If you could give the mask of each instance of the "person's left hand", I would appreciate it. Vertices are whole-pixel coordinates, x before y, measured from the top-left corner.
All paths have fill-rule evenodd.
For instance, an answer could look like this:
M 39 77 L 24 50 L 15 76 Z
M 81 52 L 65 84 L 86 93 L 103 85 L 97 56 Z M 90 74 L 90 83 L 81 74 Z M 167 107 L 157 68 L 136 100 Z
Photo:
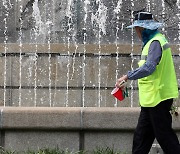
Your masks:
M 116 82 L 115 86 L 119 88 L 124 88 L 124 84 L 122 84 L 126 82 L 128 78 L 127 75 L 123 75 L 123 76 L 119 78 Z

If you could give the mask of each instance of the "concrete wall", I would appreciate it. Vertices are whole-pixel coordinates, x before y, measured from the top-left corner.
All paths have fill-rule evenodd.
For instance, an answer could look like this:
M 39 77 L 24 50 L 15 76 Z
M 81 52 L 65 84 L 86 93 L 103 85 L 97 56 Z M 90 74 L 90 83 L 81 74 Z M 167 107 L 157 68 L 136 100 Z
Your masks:
M 22 106 L 31 107 L 35 106 L 42 107 L 95 107 L 112 107 L 116 106 L 127 107 L 129 106 L 138 107 L 138 94 L 137 81 L 132 82 L 128 80 L 129 97 L 122 102 L 118 102 L 110 94 L 114 87 L 116 80 L 116 78 L 124 74 L 129 70 L 137 68 L 137 63 L 140 57 L 140 45 L 133 45 L 135 46 L 119 44 L 118 46 L 112 44 L 108 45 L 80 45 L 76 46 L 71 44 L 70 45 L 58 44 L 50 44 L 50 50 L 47 52 L 48 45 L 42 44 L 23 44 L 21 49 L 18 44 L 0 44 L 0 62 L 1 66 L 0 71 L 1 74 L 0 79 L 0 101 L 1 105 L 10 106 Z M 178 80 L 180 84 L 180 77 L 179 64 L 180 60 L 179 53 L 179 45 L 172 45 L 173 56 Z M 179 100 L 176 100 L 177 104 L 179 104 Z
M 7 42 L 10 43 L 16 43 L 20 41 L 23 43 L 46 43 L 50 40 L 53 43 L 66 43 L 69 41 L 72 43 L 82 44 L 85 42 L 89 44 L 97 44 L 99 41 L 104 44 L 115 43 L 113 42 L 124 43 L 132 43 L 132 36 L 134 42 L 138 42 L 137 37 L 130 31 L 125 30 L 125 27 L 130 24 L 132 16 L 132 12 L 146 8 L 146 10 L 150 11 L 154 14 L 156 19 L 162 22 L 165 22 L 165 27 L 164 32 L 168 37 L 171 43 L 179 43 L 179 11 L 179 1 L 175 0 L 157 0 L 159 1 L 151 0 L 125 0 L 121 1 L 115 0 L 100 0 L 102 1 L 92 0 L 87 1 L 75 0 L 69 2 L 66 0 L 58 0 L 46 1 L 38 0 L 38 3 L 35 3 L 35 0 L 26 0 L 20 1 L 8 0 L 7 2 L 1 1 L 0 4 L 0 42 L 3 43 L 5 39 L 5 36 L 8 37 Z M 33 4 L 36 5 L 33 10 Z
M 138 107 L 138 93 L 137 82 L 128 82 L 129 93 L 129 97 L 119 104 L 110 94 L 113 89 L 117 78 L 128 71 L 137 67 L 141 49 L 139 40 L 133 31 L 129 30 L 125 30 L 125 27 L 130 24 L 133 11 L 141 9 L 145 7 L 154 14 L 156 19 L 165 22 L 165 27 L 162 31 L 167 35 L 168 39 L 172 46 L 176 71 L 177 73 L 178 83 L 180 83 L 179 64 L 180 60 L 179 41 L 179 3 L 175 0 L 165 0 L 156 1 L 138 0 L 132 1 L 128 0 L 120 1 L 114 0 L 90 1 L 86 4 L 87 1 L 80 1 L 80 0 L 68 2 L 66 0 L 60 1 L 55 0 L 48 2 L 39 0 L 38 4 L 33 0 L 16 1 L 11 0 L 0 2 L 0 43 L 0 66 L 0 105 L 4 106 L 45 107 L 123 107 Z M 175 102 L 179 105 L 179 99 Z M 32 7 L 36 5 L 36 10 Z M 37 13 L 35 17 L 33 13 Z M 163 5 L 156 5 L 158 3 Z
M 15 108 L 13 107 L 1 107 L 0 110 L 1 111 L 0 118 L 0 136 L 1 134 L 0 146 L 4 147 L 5 149 L 9 149 L 19 151 L 23 151 L 29 149 L 36 150 L 39 148 L 53 148 L 58 146 L 61 149 L 68 149 L 72 151 L 77 151 L 81 149 L 87 150 L 91 150 L 99 147 L 106 148 L 107 146 L 118 150 L 125 151 L 131 153 L 132 140 L 133 136 L 133 132 L 136 126 L 139 114 L 140 108 L 90 108 L 78 108 L 80 107 L 72 108 L 62 108 L 57 107 L 55 108 L 35 107 L 37 108 L 29 107 L 28 108 L 22 107 Z M 179 117 L 174 117 L 173 122 L 173 127 L 180 138 L 180 128 L 179 124 L 180 120 Z

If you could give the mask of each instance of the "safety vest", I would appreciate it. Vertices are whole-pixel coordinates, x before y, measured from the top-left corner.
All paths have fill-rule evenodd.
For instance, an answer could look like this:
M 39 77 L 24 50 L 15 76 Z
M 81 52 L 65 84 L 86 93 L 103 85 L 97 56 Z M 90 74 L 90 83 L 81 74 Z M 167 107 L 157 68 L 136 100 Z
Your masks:
M 166 100 L 172 98 L 177 98 L 178 96 L 178 88 L 175 70 L 171 52 L 171 50 L 167 41 L 165 37 L 161 33 L 157 33 L 151 40 L 150 39 L 144 47 L 142 51 L 141 59 L 138 64 L 140 68 L 146 61 L 146 59 L 148 55 L 149 48 L 151 43 L 155 40 L 159 41 L 162 49 L 162 54 L 161 59 L 154 72 L 150 75 L 146 77 L 139 79 L 138 78 L 139 96 L 140 106 L 145 107 L 153 107 L 160 103 L 161 101 Z

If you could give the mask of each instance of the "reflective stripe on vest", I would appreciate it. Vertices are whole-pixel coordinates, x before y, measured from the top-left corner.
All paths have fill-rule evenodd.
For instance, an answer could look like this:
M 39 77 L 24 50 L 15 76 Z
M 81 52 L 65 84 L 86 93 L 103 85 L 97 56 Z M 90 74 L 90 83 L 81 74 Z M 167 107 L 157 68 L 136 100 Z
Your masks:
M 163 45 L 162 49 L 165 50 L 169 48 L 170 48 L 169 43 L 165 43 L 167 44 Z M 141 60 L 147 60 L 147 55 L 141 55 Z

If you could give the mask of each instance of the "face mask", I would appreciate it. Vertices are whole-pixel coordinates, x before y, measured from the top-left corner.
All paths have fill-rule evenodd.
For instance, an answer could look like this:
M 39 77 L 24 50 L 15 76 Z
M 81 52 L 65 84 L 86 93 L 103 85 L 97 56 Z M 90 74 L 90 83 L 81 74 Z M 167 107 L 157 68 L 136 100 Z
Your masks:
M 148 29 L 144 29 L 142 32 L 142 37 L 143 45 L 144 45 L 151 39 L 155 36 L 155 34 L 159 33 L 158 32 L 158 30 L 157 29 L 153 30 Z

